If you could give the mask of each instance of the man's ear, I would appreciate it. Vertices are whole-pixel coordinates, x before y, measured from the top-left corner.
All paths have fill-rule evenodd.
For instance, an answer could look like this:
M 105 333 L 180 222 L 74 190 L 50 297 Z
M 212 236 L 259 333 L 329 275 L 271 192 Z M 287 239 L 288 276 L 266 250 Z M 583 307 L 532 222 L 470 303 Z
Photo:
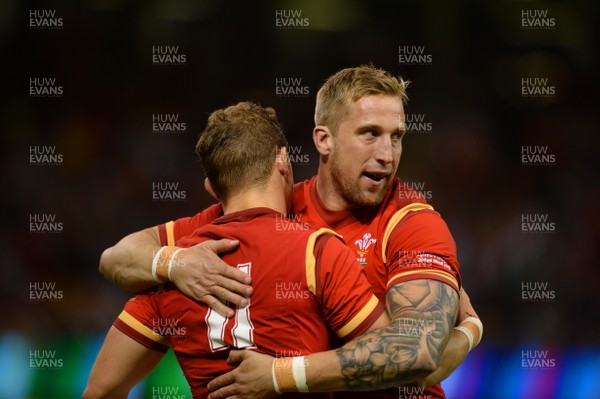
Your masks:
M 219 201 L 219 199 L 209 179 L 207 178 L 205 178 L 204 183 L 205 190 L 215 199 L 218 201 Z
M 278 170 L 282 175 L 286 177 L 290 174 L 291 170 L 290 162 L 288 160 L 287 149 L 286 147 L 282 147 L 277 151 L 276 160 L 276 165 Z
M 331 151 L 333 145 L 332 134 L 328 127 L 323 125 L 319 125 L 314 128 L 313 133 L 313 140 L 316 148 L 320 155 L 329 155 Z

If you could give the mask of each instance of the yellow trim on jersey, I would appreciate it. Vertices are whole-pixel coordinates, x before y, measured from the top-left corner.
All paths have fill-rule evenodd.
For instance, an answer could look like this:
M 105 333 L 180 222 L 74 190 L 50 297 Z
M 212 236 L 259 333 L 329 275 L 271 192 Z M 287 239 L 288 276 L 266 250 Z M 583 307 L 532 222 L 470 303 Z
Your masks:
M 389 279 L 387 285 L 389 289 L 390 282 L 397 278 L 417 274 L 426 274 L 435 275 L 449 281 L 454 288 L 458 289 L 458 283 L 455 277 L 447 272 L 439 270 L 425 269 L 418 270 L 412 270 L 398 273 L 393 276 Z M 422 277 L 425 279 L 428 277 Z
M 321 228 L 310 235 L 307 243 L 306 250 L 305 258 L 306 264 L 306 278 L 307 284 L 309 291 L 316 295 L 316 261 L 314 253 L 314 248 L 317 238 L 325 234 L 333 234 L 340 238 L 342 237 L 333 231 L 333 230 L 325 228 Z
M 433 210 L 433 208 L 431 205 L 422 203 L 412 203 L 397 211 L 391 218 L 387 224 L 383 239 L 382 246 L 382 258 L 384 263 L 388 262 L 387 261 L 386 251 L 389 238 L 393 230 L 404 217 L 408 212 L 422 210 L 426 209 Z
M 379 302 L 378 298 L 373 294 L 371 298 L 363 308 L 347 323 L 342 327 L 335 332 L 341 338 L 345 337 L 357 328 L 372 312 L 375 309 Z
M 172 221 L 168 221 L 170 222 L 165 223 L 165 228 L 167 239 L 167 246 L 173 246 L 175 245 L 174 232 L 174 222 Z
M 168 340 L 143 324 L 127 312 L 123 310 L 118 317 L 122 321 L 130 327 L 146 337 L 156 342 L 166 346 L 169 346 Z

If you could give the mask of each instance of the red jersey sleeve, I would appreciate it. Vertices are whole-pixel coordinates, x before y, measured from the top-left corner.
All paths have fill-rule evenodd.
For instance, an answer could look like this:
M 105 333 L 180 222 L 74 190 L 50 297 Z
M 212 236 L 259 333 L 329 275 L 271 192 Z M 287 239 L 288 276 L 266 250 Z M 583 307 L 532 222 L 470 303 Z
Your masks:
M 154 326 L 160 325 L 160 319 L 151 294 L 138 294 L 126 303 L 124 309 L 112 325 L 128 336 L 149 349 L 164 352 L 168 351 L 169 345 L 168 340 L 163 336 L 159 332 Z
M 174 221 L 171 221 L 158 225 L 159 234 L 161 245 L 163 246 L 167 245 L 172 246 L 182 237 L 192 234 L 196 229 L 212 222 L 219 217 L 223 215 L 221 204 L 218 203 L 211 206 L 191 217 L 180 218 Z
M 314 246 L 315 272 L 315 293 L 321 307 L 323 314 L 331 329 L 341 338 L 348 341 L 366 331 L 384 311 L 384 307 L 373 293 L 364 273 L 352 252 L 338 237 L 331 234 L 326 234 L 318 237 Z
M 387 243 L 386 257 L 388 264 L 388 288 L 402 282 L 419 279 L 431 279 L 443 282 L 449 285 L 458 292 L 461 286 L 461 282 L 455 242 L 446 224 L 438 213 L 432 210 L 424 210 L 415 212 L 410 212 L 400 220 L 396 226 L 391 226 L 392 230 Z

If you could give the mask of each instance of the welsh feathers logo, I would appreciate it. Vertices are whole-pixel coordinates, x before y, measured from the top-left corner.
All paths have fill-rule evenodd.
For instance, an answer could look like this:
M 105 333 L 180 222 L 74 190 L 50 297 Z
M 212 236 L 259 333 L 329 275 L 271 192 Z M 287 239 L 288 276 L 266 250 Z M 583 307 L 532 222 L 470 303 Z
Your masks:
M 368 254 L 369 247 L 377 242 L 377 239 L 373 238 L 371 233 L 364 234 L 362 239 L 355 240 L 354 244 L 358 246 L 357 252 L 358 254 L 357 260 L 360 264 L 365 265 L 367 264 L 366 257 L 367 252 Z

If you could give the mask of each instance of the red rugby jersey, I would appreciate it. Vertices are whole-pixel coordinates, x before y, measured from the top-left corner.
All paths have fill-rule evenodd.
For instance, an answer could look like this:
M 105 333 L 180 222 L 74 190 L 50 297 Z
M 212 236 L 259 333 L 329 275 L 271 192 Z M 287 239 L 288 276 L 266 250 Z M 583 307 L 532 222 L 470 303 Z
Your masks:
M 174 243 L 186 248 L 208 239 L 232 238 L 241 241 L 238 249 L 222 257 L 225 261 L 251 275 L 255 290 L 248 307 L 235 309 L 235 317 L 227 318 L 188 298 L 170 283 L 146 294 L 138 295 L 127 303 L 124 310 L 114 324 L 120 330 L 150 349 L 165 351 L 171 345 L 191 387 L 194 398 L 207 396 L 206 386 L 210 380 L 232 369 L 225 361 L 229 348 L 250 348 L 278 357 L 303 355 L 331 348 L 330 335 L 331 329 L 341 338 L 348 340 L 363 333 L 384 311 L 383 306 L 372 292 L 363 272 L 356 267 L 353 254 L 332 231 L 325 229 L 315 230 L 302 223 L 295 223 L 268 208 L 256 208 L 226 215 Z M 328 394 L 321 394 L 316 397 L 328 397 Z
M 330 228 L 343 236 L 345 242 L 353 251 L 357 261 L 361 264 L 376 296 L 385 304 L 387 289 L 394 284 L 417 279 L 433 279 L 446 283 L 458 292 L 461 282 L 455 242 L 445 222 L 421 194 L 397 178 L 393 180 L 381 205 L 376 208 L 351 211 L 328 211 L 317 195 L 316 176 L 309 180 L 296 184 L 294 188 L 294 213 L 300 220 L 312 226 Z M 166 223 L 158 226 L 163 245 L 173 245 L 176 239 L 185 236 L 222 213 L 221 205 L 216 204 L 193 216 Z M 384 391 L 369 392 L 369 397 L 385 397 L 397 399 L 404 391 L 396 389 L 389 389 Z M 445 397 L 443 390 L 439 384 L 425 390 L 422 396 L 429 399 Z M 364 393 L 338 392 L 335 397 L 364 397 Z
M 294 212 L 302 216 L 301 220 L 313 226 L 331 228 L 344 237 L 344 241 L 353 251 L 357 261 L 363 268 L 375 294 L 385 304 L 387 290 L 395 284 L 418 279 L 432 279 L 446 283 L 458 292 L 461 282 L 455 242 L 446 224 L 441 217 L 425 200 L 422 195 L 397 178 L 393 180 L 381 205 L 377 208 L 348 211 L 330 211 L 325 208 L 317 193 L 315 176 L 309 181 L 295 185 L 294 198 Z M 369 392 L 369 398 L 384 398 L 407 399 L 412 397 L 404 392 L 415 392 L 415 388 L 399 388 Z M 429 399 L 445 397 L 443 390 L 438 384 L 425 390 L 420 397 Z M 361 392 L 338 392 L 335 398 L 364 398 Z

